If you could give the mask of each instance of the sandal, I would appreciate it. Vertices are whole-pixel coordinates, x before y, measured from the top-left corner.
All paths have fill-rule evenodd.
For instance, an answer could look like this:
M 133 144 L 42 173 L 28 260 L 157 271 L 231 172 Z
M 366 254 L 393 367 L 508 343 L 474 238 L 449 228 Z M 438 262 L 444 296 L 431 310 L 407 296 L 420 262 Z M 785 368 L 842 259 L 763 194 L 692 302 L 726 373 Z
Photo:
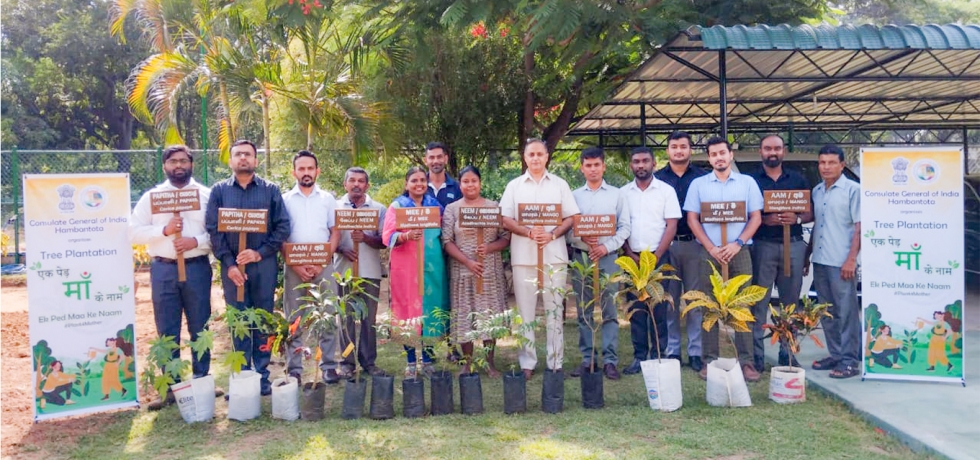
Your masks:
M 857 367 L 848 365 L 841 365 L 831 371 L 829 375 L 831 378 L 840 379 L 850 378 L 859 375 L 860 371 Z
M 830 370 L 834 369 L 838 367 L 839 361 L 832 357 L 826 357 L 826 358 L 813 362 L 812 367 L 815 370 Z

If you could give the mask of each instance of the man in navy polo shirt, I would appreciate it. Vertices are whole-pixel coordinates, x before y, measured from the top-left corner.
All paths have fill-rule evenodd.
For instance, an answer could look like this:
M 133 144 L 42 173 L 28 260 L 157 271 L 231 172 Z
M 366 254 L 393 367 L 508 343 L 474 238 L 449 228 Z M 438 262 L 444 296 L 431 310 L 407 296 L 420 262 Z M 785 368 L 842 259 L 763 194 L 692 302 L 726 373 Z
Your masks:
M 445 169 L 448 158 L 447 149 L 444 144 L 437 142 L 431 142 L 426 145 L 426 150 L 424 158 L 425 163 L 428 170 L 428 189 L 427 193 L 435 197 L 444 208 L 450 204 L 460 199 L 462 195 L 458 182 L 450 176 L 448 174 Z

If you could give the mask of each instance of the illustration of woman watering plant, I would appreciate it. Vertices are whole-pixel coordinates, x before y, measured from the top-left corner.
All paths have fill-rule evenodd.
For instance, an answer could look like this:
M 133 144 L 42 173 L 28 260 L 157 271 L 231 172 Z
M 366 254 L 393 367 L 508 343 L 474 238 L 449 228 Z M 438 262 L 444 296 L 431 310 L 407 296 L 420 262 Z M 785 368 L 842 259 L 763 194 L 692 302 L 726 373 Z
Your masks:
M 875 337 L 873 346 L 871 350 L 872 358 L 868 365 L 872 367 L 877 364 L 887 368 L 896 369 L 902 369 L 898 362 L 901 348 L 903 344 L 901 340 L 896 339 L 891 336 L 891 328 L 887 325 L 881 325 Z
M 63 365 L 61 361 L 55 360 L 49 366 L 49 370 L 45 377 L 45 381 L 42 390 L 42 397 L 40 401 L 40 408 L 44 409 L 47 403 L 62 406 L 76 403 L 70 399 L 72 385 L 76 379 L 76 374 L 63 373 Z M 63 392 L 64 396 L 60 396 Z
M 923 318 L 918 318 L 919 324 L 923 325 L 932 324 L 931 335 L 928 348 L 927 360 L 929 365 L 928 371 L 935 371 L 936 364 L 940 364 L 947 367 L 947 372 L 953 369 L 953 364 L 949 362 L 946 347 L 946 343 L 951 334 L 951 326 L 946 320 L 945 312 L 940 311 L 935 311 L 933 317 L 933 322 Z
M 106 338 L 105 349 L 90 348 L 89 352 L 91 357 L 95 353 L 105 353 L 102 377 L 102 391 L 104 396 L 101 400 L 107 400 L 110 396 L 110 392 L 114 390 L 120 392 L 122 397 L 125 397 L 126 392 L 121 383 L 119 375 L 120 369 L 120 364 L 124 355 L 121 349 L 116 346 L 117 339 L 114 337 Z

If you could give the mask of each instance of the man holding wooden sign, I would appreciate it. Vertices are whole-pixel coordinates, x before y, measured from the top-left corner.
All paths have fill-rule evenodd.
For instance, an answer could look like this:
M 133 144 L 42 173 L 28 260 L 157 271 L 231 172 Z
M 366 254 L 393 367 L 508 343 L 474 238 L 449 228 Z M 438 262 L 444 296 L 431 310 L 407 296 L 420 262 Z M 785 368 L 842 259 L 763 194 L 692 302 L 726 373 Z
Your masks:
M 307 295 L 307 289 L 296 289 L 301 284 L 310 283 L 332 291 L 336 289 L 332 276 L 332 256 L 338 246 L 339 236 L 335 223 L 336 199 L 332 194 L 319 188 L 316 182 L 320 172 L 317 159 L 311 152 L 302 149 L 293 158 L 293 175 L 296 180 L 296 186 L 282 196 L 289 219 L 291 230 L 283 251 L 286 258 L 284 272 L 284 314 L 291 323 L 296 320 L 304 302 L 299 299 Z M 334 330 L 318 338 L 321 355 L 320 369 L 324 383 L 333 384 L 340 382 L 337 370 L 337 335 Z M 301 382 L 303 369 L 302 352 L 297 353 L 297 349 L 303 349 L 302 335 L 298 331 L 286 348 L 287 372 Z M 292 255 L 302 255 L 307 257 L 296 257 L 294 261 Z
M 225 300 L 229 307 L 241 310 L 254 307 L 271 312 L 274 304 L 274 292 L 278 282 L 278 266 L 276 255 L 290 233 L 290 222 L 278 186 L 259 177 L 254 173 L 257 162 L 257 151 L 252 141 L 240 140 L 232 144 L 229 161 L 234 176 L 214 185 L 207 208 L 206 225 L 214 249 L 215 257 L 221 262 L 221 274 Z M 272 394 L 268 368 L 270 353 L 259 348 L 267 343 L 265 335 L 255 331 L 249 337 L 242 339 L 233 338 L 236 350 L 245 351 L 246 368 L 257 370 L 262 376 L 262 395 Z M 239 292 L 243 294 L 239 301 Z
M 784 151 L 784 140 L 776 134 L 763 137 L 760 148 L 762 167 L 751 174 L 764 194 L 764 206 L 761 226 L 754 237 L 755 242 L 752 247 L 753 277 L 754 284 L 767 288 L 766 296 L 752 309 L 755 319 L 753 326 L 755 367 L 760 370 L 764 368 L 764 341 L 765 330 L 762 326 L 768 322 L 773 283 L 778 289 L 779 301 L 786 305 L 799 302 L 803 276 L 803 264 L 806 250 L 801 223 L 813 221 L 810 206 L 810 185 L 802 174 L 783 165 Z M 782 345 L 779 354 L 779 365 L 784 366 L 789 364 L 789 355 Z M 800 366 L 794 361 L 793 366 Z
M 156 329 L 159 336 L 172 336 L 179 344 L 182 315 L 187 317 L 187 327 L 191 340 L 196 340 L 211 315 L 210 297 L 212 270 L 208 258 L 211 246 L 209 236 L 205 229 L 205 211 L 211 190 L 193 180 L 193 158 L 185 145 L 173 145 L 163 150 L 163 169 L 168 180 L 145 193 L 136 204 L 129 223 L 132 244 L 147 244 L 147 252 L 151 256 L 150 275 Z M 206 352 L 199 360 L 196 353 L 192 353 L 192 367 L 194 379 L 209 374 L 210 354 Z M 151 402 L 149 406 L 153 411 L 173 402 L 173 394 L 168 392 L 167 399 Z M 179 350 L 174 350 L 173 357 L 179 357 Z M 181 278 L 181 263 L 184 272 Z
M 712 269 L 707 265 L 709 261 L 720 267 L 724 277 L 752 274 L 752 262 L 749 250 L 743 250 L 743 246 L 752 243 L 752 237 L 760 226 L 763 200 L 759 187 L 751 177 L 736 172 L 731 169 L 734 156 L 727 141 L 719 137 L 713 137 L 707 141 L 708 158 L 713 171 L 692 181 L 683 208 L 687 212 L 688 224 L 702 247 L 701 258 L 705 261 L 701 271 L 702 277 L 700 285 L 707 294 L 712 295 L 710 277 Z M 751 382 L 758 381 L 762 375 L 755 369 L 751 333 L 735 332 L 735 343 L 745 379 Z M 705 365 L 719 357 L 719 327 L 716 323 L 703 337 L 703 350 Z M 702 379 L 707 379 L 707 365 L 698 373 Z
M 368 172 L 361 168 L 353 167 L 345 171 L 344 188 L 347 193 L 338 199 L 335 219 L 340 235 L 338 251 L 334 258 L 334 271 L 342 273 L 350 269 L 354 275 L 368 281 L 364 285 L 365 292 L 361 299 L 366 306 L 365 315 L 360 322 L 360 331 L 355 331 L 356 321 L 352 318 L 345 318 L 348 335 L 341 334 L 341 349 L 346 349 L 349 344 L 346 337 L 360 337 L 356 357 L 352 354 L 344 357 L 341 366 L 341 375 L 346 376 L 352 375 L 355 369 L 355 358 L 367 374 L 374 375 L 382 371 L 374 365 L 377 355 L 376 320 L 382 273 L 380 250 L 385 247 L 382 238 L 383 225 L 386 207 L 371 199 L 367 192 L 370 186 Z M 345 295 L 341 290 L 337 295 Z
M 546 318 L 548 366 L 551 370 L 561 370 L 563 361 L 563 325 L 562 296 L 550 288 L 565 286 L 568 256 L 563 235 L 572 227 L 573 217 L 580 212 L 566 181 L 546 171 L 550 155 L 543 140 L 531 139 L 527 143 L 522 157 L 527 167 L 526 173 L 508 183 L 500 202 L 504 228 L 512 232 L 511 251 L 515 298 L 523 321 L 534 321 L 539 288 L 547 290 L 542 296 Z M 519 353 L 519 360 L 526 378 L 530 378 L 537 363 L 533 331 L 528 331 L 525 336 L 530 341 Z M 545 266 L 551 266 L 550 276 L 544 276 Z
M 573 192 L 573 196 L 582 214 L 575 216 L 572 234 L 569 238 L 572 248 L 571 258 L 587 266 L 595 262 L 599 269 L 590 277 L 573 275 L 573 286 L 579 294 L 578 298 L 584 303 L 593 302 L 585 311 L 582 305 L 577 305 L 579 332 L 579 348 L 582 353 L 582 364 L 571 373 L 571 377 L 580 377 L 583 372 L 592 372 L 593 357 L 598 358 L 593 341 L 594 312 L 597 302 L 602 315 L 601 336 L 602 365 L 595 363 L 595 371 L 601 368 L 607 379 L 619 380 L 617 348 L 619 328 L 615 295 L 618 290 L 618 284 L 610 283 L 595 301 L 600 273 L 612 275 L 620 271 L 615 262 L 620 248 L 631 232 L 629 207 L 621 190 L 606 183 L 603 178 L 606 169 L 604 151 L 598 147 L 591 147 L 582 151 L 580 158 L 580 169 L 587 183 Z

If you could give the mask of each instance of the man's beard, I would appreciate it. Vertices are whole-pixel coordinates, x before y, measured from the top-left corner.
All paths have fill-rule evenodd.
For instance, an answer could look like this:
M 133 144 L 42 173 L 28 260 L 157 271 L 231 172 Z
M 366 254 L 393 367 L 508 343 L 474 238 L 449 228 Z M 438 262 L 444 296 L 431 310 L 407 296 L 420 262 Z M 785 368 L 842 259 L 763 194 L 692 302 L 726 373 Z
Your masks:
M 774 156 L 770 156 L 763 160 L 764 165 L 770 168 L 775 168 L 780 166 L 782 162 L 782 160 L 778 157 Z
M 642 180 L 646 180 L 650 178 L 652 174 L 652 172 L 648 170 L 636 170 L 638 171 L 634 171 L 634 177 L 637 179 Z
M 714 169 L 714 170 L 722 172 L 727 170 L 729 168 L 730 164 L 726 164 L 722 166 L 714 165 L 712 165 Z
M 254 173 L 255 169 L 254 167 L 250 166 L 237 166 L 233 171 L 237 174 L 249 173 L 248 174 Z
M 180 184 L 187 184 L 192 176 L 193 170 L 191 169 L 175 169 L 175 170 L 166 172 L 167 178 L 171 183 Z
M 430 172 L 438 174 L 443 172 L 445 169 L 445 165 L 439 164 L 435 164 L 430 168 Z
M 315 179 L 311 176 L 302 176 L 300 180 L 299 179 L 299 184 L 303 187 L 312 187 L 315 183 Z

